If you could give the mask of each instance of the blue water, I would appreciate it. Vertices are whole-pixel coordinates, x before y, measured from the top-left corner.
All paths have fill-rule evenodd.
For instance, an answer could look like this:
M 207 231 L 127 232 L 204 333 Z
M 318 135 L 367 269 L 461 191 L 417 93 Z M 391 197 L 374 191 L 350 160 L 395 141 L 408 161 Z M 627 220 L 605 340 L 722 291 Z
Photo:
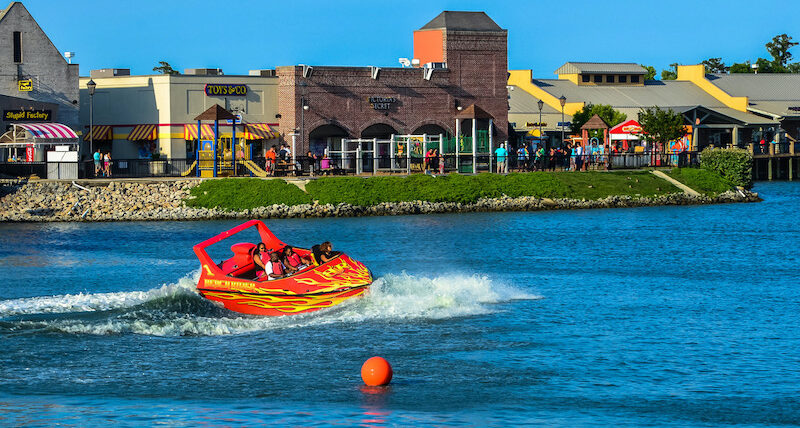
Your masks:
M 378 279 L 367 297 L 318 313 L 278 318 L 243 317 L 215 307 L 192 291 L 198 265 L 190 246 L 236 224 L 231 222 L 52 224 L 0 224 L 0 425 L 195 425 L 490 426 L 527 425 L 570 426 L 762 426 L 800 424 L 800 289 L 798 285 L 800 184 L 767 182 L 756 186 L 766 201 L 753 204 L 546 212 L 267 221 L 280 238 L 299 245 L 331 240 L 337 248 L 368 264 Z M 361 387 L 360 364 L 375 354 L 389 359 L 396 374 L 390 388 L 372 390 Z M 227 253 L 218 247 L 216 259 Z

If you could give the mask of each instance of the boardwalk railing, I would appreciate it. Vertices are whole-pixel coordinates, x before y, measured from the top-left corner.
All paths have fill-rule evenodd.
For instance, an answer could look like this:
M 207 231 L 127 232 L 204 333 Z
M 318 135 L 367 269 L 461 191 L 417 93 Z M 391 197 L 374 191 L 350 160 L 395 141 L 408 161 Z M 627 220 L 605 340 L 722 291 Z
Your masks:
M 436 173 L 510 172 L 523 171 L 562 171 L 632 169 L 655 167 L 692 167 L 698 165 L 698 152 L 672 153 L 615 153 L 607 155 L 564 156 L 560 155 L 525 158 L 519 158 L 514 154 L 499 159 L 496 155 L 487 153 L 477 154 L 447 154 L 437 158 L 373 156 L 363 152 L 359 158 L 355 154 L 328 158 L 298 156 L 294 158 L 269 162 L 264 157 L 252 159 L 252 163 L 269 176 L 350 175 Z M 98 172 L 93 160 L 74 163 L 63 162 L 56 165 L 46 162 L 0 162 L 0 176 L 23 177 L 34 175 L 44 178 L 73 179 L 72 175 L 53 176 L 53 171 L 73 171 L 77 168 L 77 178 L 101 178 L 105 177 L 132 178 L 197 176 L 195 159 L 113 159 L 110 164 L 110 175 L 102 162 Z M 230 167 L 222 175 L 255 176 L 243 163 L 237 162 L 236 175 Z

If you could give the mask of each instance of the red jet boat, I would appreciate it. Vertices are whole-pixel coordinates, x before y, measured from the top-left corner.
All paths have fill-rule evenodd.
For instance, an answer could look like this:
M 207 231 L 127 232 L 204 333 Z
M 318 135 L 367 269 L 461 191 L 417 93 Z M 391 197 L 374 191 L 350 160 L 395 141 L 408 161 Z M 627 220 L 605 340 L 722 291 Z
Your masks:
M 257 277 L 258 266 L 253 262 L 257 244 L 240 242 L 230 246 L 234 255 L 218 264 L 206 253 L 206 248 L 251 227 L 256 227 L 261 239 L 270 250 L 281 251 L 286 245 L 271 232 L 261 220 L 251 220 L 194 246 L 194 250 L 201 264 L 201 275 L 196 289 L 204 297 L 217 303 L 232 311 L 246 314 L 276 316 L 310 312 L 333 306 L 351 298 L 362 295 L 373 282 L 372 274 L 367 267 L 343 253 L 337 255 L 327 262 L 306 268 L 288 277 L 269 280 Z M 292 247 L 298 255 L 313 258 L 310 250 Z

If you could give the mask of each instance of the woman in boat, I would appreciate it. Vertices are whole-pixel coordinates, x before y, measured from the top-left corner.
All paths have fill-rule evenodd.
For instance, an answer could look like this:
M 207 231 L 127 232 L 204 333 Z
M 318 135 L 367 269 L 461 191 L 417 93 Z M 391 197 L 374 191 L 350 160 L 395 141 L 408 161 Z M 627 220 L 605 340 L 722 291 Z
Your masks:
M 332 244 L 328 241 L 326 241 L 321 244 L 312 246 L 312 252 L 314 259 L 317 264 L 322 264 L 327 262 L 334 258 L 339 253 L 332 250 Z
M 264 271 L 266 270 L 265 265 L 270 262 L 269 258 L 269 254 L 266 247 L 266 243 L 260 242 L 256 247 L 253 253 L 253 261 L 255 265 L 262 269 L 256 273 L 259 276 L 263 275 Z
M 290 275 L 304 269 L 311 264 L 311 260 L 308 258 L 300 255 L 293 251 L 293 246 L 288 245 L 283 248 L 283 263 Z

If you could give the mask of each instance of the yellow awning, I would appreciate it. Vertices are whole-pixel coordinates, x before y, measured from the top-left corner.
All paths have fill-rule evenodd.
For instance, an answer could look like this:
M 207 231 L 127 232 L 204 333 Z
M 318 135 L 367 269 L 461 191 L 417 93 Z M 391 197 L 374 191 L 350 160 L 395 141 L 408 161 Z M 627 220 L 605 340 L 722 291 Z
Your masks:
M 84 135 L 84 141 L 90 141 L 90 139 L 98 141 L 105 140 L 113 140 L 112 131 L 112 127 L 109 125 L 95 125 Z
M 141 125 L 136 125 L 129 134 L 127 139 L 130 141 L 148 140 L 151 141 L 157 139 L 157 125 L 153 124 L 145 124 Z
M 245 124 L 245 139 L 250 140 L 272 139 L 279 137 L 279 133 L 270 127 L 270 125 L 265 123 L 257 123 L 253 124 Z

